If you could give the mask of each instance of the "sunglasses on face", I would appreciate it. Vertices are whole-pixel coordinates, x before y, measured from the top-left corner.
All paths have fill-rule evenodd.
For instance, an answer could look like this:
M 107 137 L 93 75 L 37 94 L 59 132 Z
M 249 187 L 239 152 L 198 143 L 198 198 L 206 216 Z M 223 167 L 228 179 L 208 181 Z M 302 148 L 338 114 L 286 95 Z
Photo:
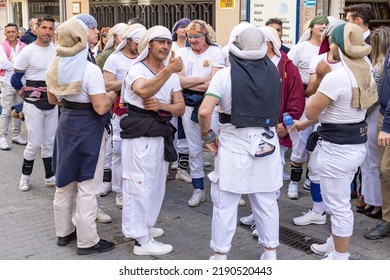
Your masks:
M 191 39 L 198 39 L 206 35 L 202 34 L 198 34 L 196 35 L 188 35 L 188 38 Z

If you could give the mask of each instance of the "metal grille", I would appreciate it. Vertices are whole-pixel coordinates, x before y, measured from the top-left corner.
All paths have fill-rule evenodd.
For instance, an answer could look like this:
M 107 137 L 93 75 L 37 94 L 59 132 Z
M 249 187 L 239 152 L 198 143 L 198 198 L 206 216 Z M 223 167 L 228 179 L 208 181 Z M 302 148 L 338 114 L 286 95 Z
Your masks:
M 304 252 L 308 254 L 312 254 L 313 253 L 310 248 L 310 244 L 317 243 L 322 244 L 325 242 L 324 241 L 308 236 L 293 230 L 286 227 L 280 226 L 279 231 L 279 236 L 280 242 L 296 249 Z
M 177 0 L 159 0 L 155 1 L 137 0 L 113 0 L 109 1 L 101 0 L 90 0 L 90 14 L 95 17 L 100 28 L 106 26 L 112 26 L 120 22 L 127 23 L 130 18 L 137 17 L 143 19 L 147 28 L 149 28 L 155 25 L 162 25 L 170 29 L 171 29 L 176 21 L 184 17 L 187 17 L 191 19 L 202 19 L 214 27 L 214 6 L 213 1 L 209 0 L 198 1 L 190 0 L 181 1 Z
M 281 244 L 287 245 L 293 248 L 306 253 L 307 254 L 311 254 L 313 253 L 310 248 L 310 244 L 317 243 L 322 244 L 326 242 L 298 232 L 291 229 L 283 226 L 279 226 L 279 240 Z M 239 224 L 242 226 L 246 227 L 252 231 L 252 227 Z

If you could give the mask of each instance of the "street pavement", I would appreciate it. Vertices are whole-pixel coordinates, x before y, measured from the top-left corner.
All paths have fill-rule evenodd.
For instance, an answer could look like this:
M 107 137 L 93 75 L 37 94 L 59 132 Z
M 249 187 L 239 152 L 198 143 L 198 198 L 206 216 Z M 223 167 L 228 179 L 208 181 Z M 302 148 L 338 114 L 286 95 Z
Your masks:
M 84 256 L 76 255 L 76 241 L 65 247 L 60 247 L 56 245 L 57 238 L 55 233 L 52 202 L 56 189 L 44 187 L 44 178 L 43 163 L 39 155 L 36 160 L 30 182 L 32 186 L 29 192 L 21 192 L 18 188 L 23 158 L 24 146 L 12 144 L 12 151 L 0 151 L 0 260 L 145 260 L 207 260 L 213 251 L 209 248 L 212 211 L 212 204 L 210 196 L 210 182 L 206 179 L 206 201 L 198 207 L 191 208 L 187 206 L 187 202 L 191 195 L 192 189 L 191 185 L 180 181 L 173 180 L 167 182 L 166 195 L 157 225 L 165 230 L 165 235 L 156 240 L 171 244 L 174 248 L 173 252 L 164 256 L 137 256 L 132 253 L 134 240 L 125 239 L 121 232 L 121 210 L 115 206 L 115 193 L 111 192 L 100 200 L 103 210 L 112 217 L 113 221 L 109 224 L 103 224 L 97 223 L 98 232 L 101 238 L 111 240 L 116 243 L 116 248 L 109 252 Z M 287 198 L 287 190 L 288 182 L 284 181 L 279 202 L 280 214 L 280 225 L 284 232 L 281 236 L 281 244 L 278 249 L 278 260 L 314 260 L 322 258 L 307 250 L 311 240 L 325 241 L 330 233 L 330 221 L 325 225 L 294 226 L 291 219 L 311 208 L 311 200 L 310 193 L 303 191 L 301 185 L 299 190 L 300 196 L 298 200 L 291 200 Z M 374 241 L 368 240 L 363 237 L 364 231 L 369 227 L 374 226 L 377 221 L 355 211 L 355 227 L 350 246 L 351 259 L 358 260 L 390 260 L 390 238 L 384 238 Z M 258 260 L 262 250 L 251 235 L 251 229 L 242 226 L 238 223 L 229 258 L 235 260 Z M 251 213 L 248 196 L 242 196 L 248 205 L 238 208 L 238 219 Z M 204 155 L 207 160 L 212 161 L 212 156 L 205 151 Z M 205 169 L 206 175 L 212 171 L 211 167 Z M 298 239 L 288 241 L 289 237 Z M 289 163 L 285 169 L 289 171 Z M 353 204 L 357 201 L 352 199 Z

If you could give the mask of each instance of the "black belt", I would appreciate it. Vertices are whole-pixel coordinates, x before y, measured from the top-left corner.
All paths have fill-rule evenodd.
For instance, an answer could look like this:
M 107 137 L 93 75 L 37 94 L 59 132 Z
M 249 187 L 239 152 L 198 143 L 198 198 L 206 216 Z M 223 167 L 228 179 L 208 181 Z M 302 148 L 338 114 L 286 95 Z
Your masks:
M 222 124 L 231 123 L 231 115 L 219 112 L 219 122 Z
M 67 109 L 84 110 L 88 109 L 92 109 L 93 111 L 93 107 L 92 103 L 86 103 L 72 102 L 65 99 L 63 99 L 62 102 L 63 107 Z

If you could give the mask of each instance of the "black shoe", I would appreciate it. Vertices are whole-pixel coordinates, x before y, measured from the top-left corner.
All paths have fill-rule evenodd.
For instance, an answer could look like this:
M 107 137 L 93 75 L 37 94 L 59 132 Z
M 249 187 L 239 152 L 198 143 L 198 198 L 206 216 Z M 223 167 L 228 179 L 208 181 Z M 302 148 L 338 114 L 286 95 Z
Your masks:
M 365 238 L 372 240 L 379 239 L 386 236 L 390 236 L 390 223 L 382 220 L 373 228 L 369 229 L 364 235 Z
M 60 246 L 65 246 L 72 242 L 73 240 L 77 239 L 77 237 L 76 230 L 73 230 L 75 231 L 70 234 L 64 237 L 58 237 L 57 245 Z
M 369 208 L 364 208 L 358 209 L 355 211 L 359 213 L 363 213 L 372 212 L 374 210 L 375 206 L 370 206 Z
M 369 217 L 376 219 L 381 219 L 382 217 L 382 211 L 381 209 L 379 210 L 375 213 L 369 212 L 365 212 L 364 214 Z
M 111 250 L 115 248 L 115 244 L 116 243 L 101 239 L 100 239 L 98 243 L 95 245 L 91 247 L 87 248 L 78 248 L 77 250 L 77 254 L 82 255 L 86 255 L 96 253 L 106 252 Z

